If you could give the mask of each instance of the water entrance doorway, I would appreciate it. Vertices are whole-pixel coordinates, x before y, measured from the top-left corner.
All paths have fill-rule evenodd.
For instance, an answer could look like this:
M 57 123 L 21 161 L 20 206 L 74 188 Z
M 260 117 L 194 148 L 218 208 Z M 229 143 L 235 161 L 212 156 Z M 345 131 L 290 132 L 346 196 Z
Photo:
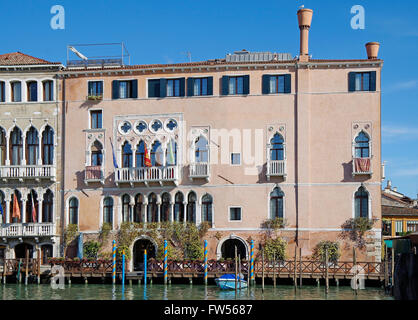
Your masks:
M 241 259 L 245 259 L 247 258 L 246 251 L 246 247 L 242 241 L 238 239 L 229 239 L 225 241 L 224 241 L 222 245 L 221 250 L 222 258 L 225 259 L 235 259 L 235 247 L 237 247 L 237 255 L 240 255 Z
M 144 250 L 147 250 L 147 259 L 155 258 L 156 256 L 156 250 L 155 246 L 153 242 L 147 239 L 140 239 L 135 242 L 133 249 L 133 267 L 134 271 L 143 271 L 144 269 Z

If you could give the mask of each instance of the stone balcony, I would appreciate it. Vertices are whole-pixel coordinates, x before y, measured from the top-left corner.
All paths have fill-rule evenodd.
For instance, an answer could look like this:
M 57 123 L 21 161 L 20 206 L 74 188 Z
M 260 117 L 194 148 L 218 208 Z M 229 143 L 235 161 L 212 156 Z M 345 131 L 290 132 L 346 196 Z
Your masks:
M 9 224 L 2 224 L 0 228 L 0 238 L 9 238 L 30 237 L 39 237 L 50 236 L 50 237 L 55 235 L 55 225 L 52 223 L 13 223 Z
M 371 159 L 370 157 L 366 158 L 359 158 L 353 157 L 352 166 L 353 164 L 353 176 L 360 175 L 371 175 L 372 173 L 371 163 Z
M 206 162 L 202 162 L 198 163 L 191 163 L 189 167 L 189 177 L 191 180 L 196 179 L 203 178 L 207 180 L 208 182 L 210 175 L 210 164 Z
M 99 182 L 102 184 L 104 183 L 104 176 L 103 167 L 101 166 L 86 166 L 85 171 L 85 178 L 84 180 L 86 184 L 92 183 Z
M 154 167 L 141 167 L 119 168 L 115 168 L 115 181 L 117 185 L 125 183 L 129 183 L 132 187 L 136 183 L 142 183 L 147 186 L 151 183 L 158 183 L 161 185 L 168 183 L 174 183 L 177 187 L 179 179 L 179 170 L 178 166 L 156 166 Z
M 286 175 L 286 161 L 284 160 L 269 160 L 267 163 L 267 179 L 270 180 L 270 177 L 285 177 Z
M 10 165 L 8 166 L 0 166 L 0 177 L 2 181 L 6 182 L 10 180 L 19 180 L 21 183 L 25 180 L 34 180 L 39 181 L 42 179 L 55 181 L 56 177 L 56 170 L 55 166 L 51 165 Z

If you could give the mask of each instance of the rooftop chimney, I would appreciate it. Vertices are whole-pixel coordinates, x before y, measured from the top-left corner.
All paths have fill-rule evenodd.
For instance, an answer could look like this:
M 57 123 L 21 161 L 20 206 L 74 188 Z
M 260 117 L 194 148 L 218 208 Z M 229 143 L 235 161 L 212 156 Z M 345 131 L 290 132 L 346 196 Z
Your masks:
M 387 180 L 387 187 L 385 188 L 390 189 L 391 189 L 391 180 Z
M 299 9 L 297 13 L 300 32 L 300 52 L 299 61 L 306 62 L 309 60 L 309 44 L 308 46 L 309 38 L 309 29 L 310 29 L 313 12 L 311 9 L 307 9 L 303 8 Z
M 380 43 L 376 42 L 369 42 L 365 44 L 367 52 L 368 59 L 377 59 L 378 54 L 380 45 Z

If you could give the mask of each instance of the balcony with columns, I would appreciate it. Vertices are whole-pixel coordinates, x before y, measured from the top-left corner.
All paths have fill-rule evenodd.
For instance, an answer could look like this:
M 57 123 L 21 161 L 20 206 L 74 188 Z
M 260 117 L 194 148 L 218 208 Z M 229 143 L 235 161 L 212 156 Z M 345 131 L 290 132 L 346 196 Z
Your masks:
M 117 185 L 128 183 L 132 186 L 137 183 L 143 183 L 147 186 L 151 183 L 158 183 L 161 185 L 168 183 L 174 183 L 177 187 L 179 180 L 179 170 L 178 166 L 174 165 L 175 166 L 163 166 L 141 167 L 115 168 L 115 181 Z
M 54 210 L 54 204 L 50 203 L 50 208 L 47 212 L 49 211 L 51 215 L 48 219 L 44 217 L 43 212 L 44 201 L 42 196 L 38 197 L 35 221 L 30 221 L 33 217 L 28 218 L 26 211 L 29 199 L 28 201 L 27 195 L 23 195 L 20 200 L 21 204 L 20 208 L 21 216 L 20 221 L 13 221 L 11 206 L 12 201 L 11 194 L 8 194 L 5 200 L 4 219 L 0 225 L 0 237 L 5 241 L 6 238 L 36 237 L 51 237 L 56 235 L 56 232 L 53 214 Z

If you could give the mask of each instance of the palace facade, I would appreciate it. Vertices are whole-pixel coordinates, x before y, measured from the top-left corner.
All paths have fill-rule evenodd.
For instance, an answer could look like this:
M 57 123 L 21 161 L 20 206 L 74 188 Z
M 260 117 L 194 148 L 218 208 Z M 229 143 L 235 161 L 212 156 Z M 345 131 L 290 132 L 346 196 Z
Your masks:
M 68 225 L 77 225 L 80 232 L 88 236 L 98 235 L 104 223 L 110 224 L 115 234 L 123 222 L 157 223 L 174 221 L 199 225 L 206 221 L 210 226 L 206 237 L 210 259 L 230 258 L 236 245 L 242 258 L 249 258 L 249 239 L 255 240 L 257 252 L 266 231 L 265 222 L 278 217 L 285 224 L 277 233 L 288 242 L 288 256 L 293 256 L 296 244 L 305 256 L 310 256 L 315 245 L 322 240 L 341 241 L 343 258 L 348 258 L 352 251 L 352 243 L 347 248 L 339 238 L 342 223 L 351 218 L 362 217 L 379 220 L 368 235 L 367 246 L 358 256 L 365 261 L 380 261 L 381 241 L 381 69 L 384 62 L 377 58 L 379 43 L 366 43 L 367 59 L 321 60 L 310 57 L 308 43 L 313 10 L 301 9 L 298 13 L 300 36 L 300 54 L 296 57 L 282 53 L 238 51 L 223 58 L 199 62 L 147 65 L 125 65 L 107 61 L 98 64 L 90 61 L 63 66 L 31 58 L 31 64 L 5 63 L 6 55 L 0 56 L 0 136 L 1 158 L 0 195 L 5 211 L 0 244 L 8 257 L 18 257 L 25 249 L 15 249 L 18 244 L 25 244 L 33 249 L 48 245 L 45 256 L 60 256 L 64 254 L 62 235 Z M 130 244 L 131 271 L 141 263 L 143 246 L 152 245 L 154 254 L 160 249 L 154 238 L 139 237 Z M 17 197 L 22 216 L 20 220 L 13 216 L 13 197 Z M 32 217 L 32 198 L 36 209 L 36 222 Z M 146 152 L 150 158 L 151 166 L 146 166 Z M 10 54 L 17 59 L 23 54 Z

